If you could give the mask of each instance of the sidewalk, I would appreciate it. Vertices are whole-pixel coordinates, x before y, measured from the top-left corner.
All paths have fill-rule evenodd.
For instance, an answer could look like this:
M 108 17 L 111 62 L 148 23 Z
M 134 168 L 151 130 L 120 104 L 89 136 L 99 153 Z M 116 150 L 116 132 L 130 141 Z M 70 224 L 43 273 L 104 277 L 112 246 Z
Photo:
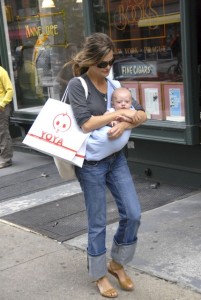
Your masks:
M 139 233 L 139 242 L 135 258 L 127 267 L 128 272 L 135 282 L 136 288 L 132 293 L 119 290 L 119 299 L 150 300 L 201 300 L 201 227 L 201 190 L 185 198 L 152 210 L 147 211 L 142 214 L 142 222 Z M 80 236 L 63 243 L 59 243 L 42 235 L 36 234 L 25 229 L 4 222 L 0 218 L 0 300 L 53 300 L 76 299 L 88 300 L 104 299 L 98 293 L 94 283 L 91 283 L 86 271 L 86 234 Z M 117 222 L 107 226 L 107 237 L 108 259 L 111 240 L 116 228 Z M 41 161 L 37 159 L 29 163 L 49 163 L 41 158 Z M 118 288 L 116 280 L 109 275 L 114 286 Z M 5 168 L 5 172 L 9 173 L 9 168 Z
M 201 300 L 201 243 L 200 239 L 201 193 L 191 197 L 145 213 L 142 217 L 142 226 L 139 235 L 139 243 L 135 259 L 128 266 L 128 272 L 134 280 L 136 285 L 135 291 L 131 292 L 119 291 L 119 299 L 152 300 Z M 88 300 L 103 299 L 97 292 L 95 285 L 91 283 L 87 275 L 85 246 L 86 242 L 86 235 L 82 236 L 61 244 L 40 235 L 0 222 L 1 241 L 0 250 L 1 255 L 0 262 L 0 300 L 50 300 L 77 299 Z M 116 223 L 107 227 L 108 239 L 108 250 L 110 247 L 109 240 L 115 231 Z M 118 287 L 115 279 L 110 277 L 115 287 Z M 185 216 L 188 211 L 188 217 Z M 159 214 L 162 218 L 158 218 Z

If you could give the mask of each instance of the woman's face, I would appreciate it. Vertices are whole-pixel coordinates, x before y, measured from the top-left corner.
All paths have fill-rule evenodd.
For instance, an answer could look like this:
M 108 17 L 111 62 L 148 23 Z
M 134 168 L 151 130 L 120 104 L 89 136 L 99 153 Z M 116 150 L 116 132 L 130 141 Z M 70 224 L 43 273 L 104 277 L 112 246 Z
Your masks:
M 114 55 L 113 57 L 113 51 L 111 50 L 107 55 L 103 57 L 101 61 L 97 64 L 89 67 L 89 70 L 93 72 L 95 76 L 97 76 L 96 75 L 100 77 L 100 76 L 105 78 L 106 77 L 109 75 L 111 67 L 112 67 Z M 106 63 L 104 64 L 104 61 Z M 105 65 L 106 65 L 107 66 L 103 66 Z

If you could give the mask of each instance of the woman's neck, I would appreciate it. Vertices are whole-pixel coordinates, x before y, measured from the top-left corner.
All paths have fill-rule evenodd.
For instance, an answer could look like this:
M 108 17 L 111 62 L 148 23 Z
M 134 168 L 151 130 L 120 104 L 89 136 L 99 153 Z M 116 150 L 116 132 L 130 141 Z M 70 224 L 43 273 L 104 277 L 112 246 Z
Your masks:
M 106 94 L 107 92 L 107 82 L 105 78 L 106 77 L 99 76 L 98 78 L 97 75 L 95 76 L 90 72 L 89 71 L 86 73 L 88 77 L 93 84 L 96 88 L 98 90 L 102 93 Z

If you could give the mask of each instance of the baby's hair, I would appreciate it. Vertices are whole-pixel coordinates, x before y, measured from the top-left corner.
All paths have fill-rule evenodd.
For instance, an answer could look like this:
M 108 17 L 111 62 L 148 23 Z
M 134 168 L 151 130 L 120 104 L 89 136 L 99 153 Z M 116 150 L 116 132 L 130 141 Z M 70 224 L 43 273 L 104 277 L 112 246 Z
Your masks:
M 118 88 L 117 88 L 113 91 L 111 99 L 112 102 L 116 100 L 118 96 L 119 91 L 120 92 L 124 92 L 122 91 L 127 92 L 130 94 L 130 98 L 132 102 L 132 96 L 131 92 L 128 88 L 124 87 L 120 87 Z

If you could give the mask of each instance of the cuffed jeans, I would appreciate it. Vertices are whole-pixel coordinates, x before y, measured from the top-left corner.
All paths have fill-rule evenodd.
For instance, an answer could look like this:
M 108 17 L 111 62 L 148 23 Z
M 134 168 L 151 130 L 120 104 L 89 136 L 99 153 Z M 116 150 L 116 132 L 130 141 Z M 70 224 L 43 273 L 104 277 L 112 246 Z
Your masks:
M 3 111 L 0 110 L 0 162 L 6 163 L 7 162 L 12 159 L 13 153 L 12 145 L 12 141 L 9 130 L 9 121 L 10 109 L 10 105 L 7 105 Z
M 88 265 L 89 275 L 95 280 L 102 277 L 107 273 L 106 258 L 106 211 L 106 187 L 108 187 L 112 194 L 118 207 L 119 217 L 119 224 L 116 232 L 114 236 L 111 252 L 111 258 L 121 265 L 124 265 L 133 259 L 137 242 L 137 234 L 140 223 L 141 210 L 132 177 L 129 170 L 126 159 L 123 153 L 121 151 L 120 153 L 112 155 L 98 162 L 94 161 L 84 161 L 83 168 L 75 167 L 75 171 L 84 195 L 88 220 L 88 246 L 87 250 L 88 254 Z

